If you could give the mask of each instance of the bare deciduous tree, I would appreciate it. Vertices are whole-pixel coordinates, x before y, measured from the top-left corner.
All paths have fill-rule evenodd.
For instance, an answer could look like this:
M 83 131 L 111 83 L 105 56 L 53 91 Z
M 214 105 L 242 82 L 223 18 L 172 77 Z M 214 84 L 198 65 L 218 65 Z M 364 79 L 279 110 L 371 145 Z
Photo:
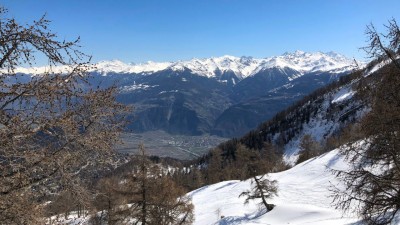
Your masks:
M 149 160 L 145 153 L 144 146 L 140 144 L 139 149 L 139 154 L 133 158 L 132 168 L 120 178 L 115 177 L 103 179 L 99 184 L 100 190 L 95 204 L 103 213 L 99 216 L 94 216 L 93 221 L 97 220 L 99 225 L 101 221 L 107 221 L 107 224 L 126 224 L 161 225 L 184 225 L 191 224 L 193 220 L 193 206 L 189 198 L 185 194 L 185 190 L 176 184 L 161 165 L 155 164 Z
M 252 186 L 251 190 L 246 191 L 241 193 L 238 197 L 245 196 L 246 196 L 245 204 L 248 204 L 250 200 L 262 199 L 260 204 L 264 206 L 268 211 L 272 210 L 274 207 L 274 205 L 267 202 L 267 199 L 272 198 L 272 197 L 277 195 L 277 182 L 276 180 L 272 180 L 272 181 L 267 178 L 266 175 L 264 175 L 260 177 L 254 176 L 251 181 Z
M 387 34 L 379 34 L 372 25 L 367 27 L 367 34 L 369 38 L 370 45 L 365 48 L 372 57 L 376 57 L 380 60 L 385 60 L 389 59 L 391 63 L 379 71 L 379 80 L 374 87 L 369 89 L 371 92 L 369 96 L 372 99 L 371 112 L 362 120 L 361 127 L 365 135 L 365 144 L 363 147 L 357 146 L 351 146 L 343 149 L 342 151 L 352 168 L 348 171 L 335 171 L 336 176 L 345 183 L 345 190 L 335 189 L 334 195 L 337 208 L 349 211 L 355 211 L 369 224 L 379 225 L 388 224 L 392 221 L 400 210 L 400 94 L 399 90 L 400 84 L 400 68 L 398 58 L 400 51 L 400 31 L 395 20 L 390 20 Z
M 296 163 L 298 164 L 307 160 L 313 157 L 317 156 L 321 153 L 321 149 L 322 147 L 320 145 L 311 135 L 307 134 L 303 136 L 300 142 L 299 147 L 300 151 L 298 159 Z
M 386 34 L 379 34 L 373 24 L 368 25 L 365 33 L 367 36 L 369 44 L 362 48 L 371 58 L 381 60 L 390 59 L 393 64 L 400 70 L 400 64 L 397 58 L 400 52 L 400 30 L 395 19 L 388 20 L 388 25 L 385 25 L 388 31 Z M 389 43 L 385 43 L 386 40 Z
M 117 177 L 107 177 L 100 180 L 97 184 L 97 191 L 96 196 L 94 201 L 94 205 L 96 210 L 94 215 L 92 215 L 91 219 L 91 223 L 94 225 L 98 224 L 99 225 L 104 224 L 105 220 L 108 225 L 112 225 L 119 224 L 126 220 L 128 212 L 126 205 L 128 203 L 128 199 L 125 198 L 126 193 L 123 189 L 121 183 L 124 183 Z
M 61 190 L 76 177 L 81 167 L 89 162 L 101 161 L 106 156 L 112 153 L 111 148 L 118 139 L 118 135 L 124 124 L 124 113 L 128 108 L 114 101 L 115 88 L 95 90 L 88 87 L 87 79 L 89 67 L 87 61 L 91 59 L 79 50 L 79 39 L 72 41 L 58 40 L 58 36 L 49 29 L 49 22 L 44 16 L 31 24 L 21 25 L 14 19 L 7 18 L 7 10 L 0 8 L 0 221 L 4 224 L 43 224 L 40 220 L 41 205 L 38 200 L 41 195 L 48 193 L 47 189 L 51 187 L 56 191 Z M 16 68 L 23 66 L 33 66 L 37 63 L 35 58 L 44 56 L 49 64 L 48 69 L 41 74 L 30 76 L 24 76 L 17 73 Z M 54 70 L 55 66 L 63 66 L 63 72 Z
M 137 156 L 138 164 L 137 170 L 129 174 L 126 179 L 127 183 L 127 187 L 126 196 L 129 200 L 129 217 L 134 218 L 137 224 L 162 225 L 182 225 L 191 224 L 193 220 L 193 206 L 191 203 L 189 198 L 184 195 L 185 193 L 183 189 L 175 184 L 170 177 L 166 176 L 166 172 L 162 170 L 159 165 L 156 165 L 149 161 L 146 156 L 144 146 L 140 144 L 139 149 L 139 155 Z

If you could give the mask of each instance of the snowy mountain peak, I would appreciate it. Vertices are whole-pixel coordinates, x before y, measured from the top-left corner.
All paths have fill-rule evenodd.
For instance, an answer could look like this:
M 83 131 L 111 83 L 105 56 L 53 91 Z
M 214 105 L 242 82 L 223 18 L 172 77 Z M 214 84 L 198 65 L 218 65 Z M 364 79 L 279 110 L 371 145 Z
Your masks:
M 341 72 L 352 69 L 355 65 L 353 60 L 346 57 L 340 54 L 333 52 L 326 52 L 328 53 L 318 52 L 310 53 L 297 50 L 292 53 L 284 53 L 283 55 L 264 59 L 268 62 L 267 67 L 280 67 L 282 68 L 287 67 L 298 71 L 302 73 L 319 71 L 323 72 L 328 71 L 334 71 Z
M 286 52 L 282 55 L 284 56 L 289 55 L 293 55 L 300 56 L 305 54 L 305 52 L 300 50 L 297 50 L 293 52 Z
M 234 61 L 238 59 L 239 58 L 234 56 L 228 55 L 223 55 L 225 56 L 217 57 L 216 57 L 211 58 L 217 61 Z

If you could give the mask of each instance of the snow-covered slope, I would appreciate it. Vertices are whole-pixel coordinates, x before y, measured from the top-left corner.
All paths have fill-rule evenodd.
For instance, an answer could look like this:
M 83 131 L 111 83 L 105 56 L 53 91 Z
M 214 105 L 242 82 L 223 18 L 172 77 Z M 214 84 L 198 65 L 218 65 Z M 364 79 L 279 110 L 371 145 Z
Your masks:
M 354 83 L 358 82 L 358 80 L 354 80 L 354 81 L 333 90 L 321 96 L 313 102 L 306 103 L 303 107 L 311 107 L 316 109 L 310 117 L 308 121 L 304 122 L 301 126 L 301 131 L 284 146 L 284 159 L 286 163 L 294 165 L 297 160 L 300 149 L 298 148 L 302 137 L 307 134 L 309 135 L 317 141 L 324 143 L 328 137 L 338 132 L 349 123 L 360 120 L 370 109 L 360 101 L 353 98 L 356 93 L 356 89 L 352 87 Z
M 340 188 L 342 187 L 340 181 L 333 175 L 332 170 L 339 170 L 346 171 L 350 168 L 337 148 L 329 152 L 301 163 L 290 169 L 282 172 L 268 174 L 270 180 L 278 180 L 278 195 L 268 201 L 271 204 L 275 204 L 275 208 L 271 211 L 267 212 L 259 205 L 257 201 L 251 201 L 246 205 L 243 204 L 245 199 L 239 196 L 243 191 L 247 191 L 251 186 L 251 180 L 240 181 L 236 180 L 225 181 L 218 183 L 202 187 L 187 194 L 191 198 L 194 205 L 194 210 L 195 218 L 194 225 L 256 225 L 260 224 L 271 225 L 363 225 L 362 221 L 357 215 L 340 211 L 335 209 L 332 203 L 333 199 L 331 190 L 333 186 Z M 89 216 L 78 218 L 75 213 L 71 213 L 66 221 L 62 215 L 58 220 L 55 216 L 51 219 L 54 224 L 66 224 L 70 225 L 85 224 L 89 224 Z M 391 225 L 399 225 L 400 214 Z M 362 141 L 356 145 L 363 147 Z
M 342 217 L 342 212 L 335 210 L 331 204 L 332 200 L 329 190 L 331 184 L 337 185 L 338 182 L 329 169 L 346 170 L 348 167 L 343 158 L 338 152 L 338 150 L 334 150 L 325 154 L 301 163 L 290 169 L 282 172 L 269 174 L 269 178 L 278 181 L 278 196 L 268 202 L 276 205 L 274 209 L 267 213 L 258 206 L 257 202 L 250 201 L 248 205 L 244 205 L 244 197 L 238 197 L 242 192 L 248 190 L 251 184 L 250 180 L 241 181 L 235 180 L 225 181 L 215 184 L 206 186 L 186 194 L 191 197 L 194 205 L 194 210 L 195 218 L 194 225 L 233 225 L 244 224 L 248 225 L 263 224 L 274 225 L 293 224 L 298 225 L 302 224 L 313 225 L 333 225 L 352 224 L 360 220 L 354 216 L 346 216 Z M 67 221 L 61 217 L 56 224 L 88 224 L 89 217 L 78 218 L 73 212 Z M 57 220 L 53 216 L 52 221 Z
M 362 79 L 352 75 L 318 90 L 308 95 L 287 109 L 278 113 L 271 119 L 261 124 L 257 128 L 243 136 L 242 143 L 258 143 L 247 147 L 251 148 L 255 148 L 262 145 L 265 140 L 269 140 L 274 143 L 283 144 L 284 161 L 293 166 L 296 162 L 300 151 L 299 146 L 301 140 L 305 135 L 309 135 L 323 146 L 324 146 L 330 137 L 339 135 L 348 126 L 361 120 L 369 110 L 368 104 L 364 102 L 357 94 L 357 88 Z M 295 87 L 285 85 L 279 88 L 283 88 L 290 90 Z M 270 90 L 273 94 L 278 88 Z
M 93 70 L 105 75 L 109 73 L 142 73 L 147 74 L 167 69 L 178 70 L 182 70 L 186 68 L 191 70 L 196 74 L 208 77 L 215 77 L 218 73 L 231 71 L 240 79 L 246 78 L 266 69 L 277 67 L 280 68 L 289 68 L 300 72 L 300 74 L 319 71 L 324 72 L 329 71 L 338 73 L 351 70 L 355 66 L 354 61 L 340 54 L 332 52 L 324 53 L 320 52 L 308 53 L 300 51 L 296 51 L 292 53 L 286 53 L 280 56 L 259 59 L 250 57 L 236 57 L 227 55 L 220 57 L 214 57 L 202 59 L 194 59 L 186 61 L 170 62 L 149 62 L 138 64 L 128 63 L 124 63 L 118 60 L 106 61 L 98 62 Z M 50 69 L 45 67 L 36 67 L 28 69 L 21 67 L 17 72 L 33 74 L 38 74 Z M 57 71 L 65 71 L 65 67 L 52 68 Z
M 243 204 L 245 198 L 238 198 L 241 192 L 248 190 L 250 187 L 250 180 L 242 181 L 235 180 L 222 182 L 204 187 L 189 193 L 195 206 L 195 225 L 205 225 L 218 224 L 222 225 L 239 224 L 258 224 L 281 225 L 286 224 L 329 225 L 354 224 L 363 224 L 361 223 L 356 223 L 359 219 L 353 215 L 342 215 L 341 211 L 335 210 L 331 203 L 332 199 L 329 189 L 331 184 L 338 185 L 338 182 L 329 169 L 345 170 L 349 167 L 344 161 L 343 156 L 339 155 L 337 149 L 320 156 L 312 159 L 311 159 L 283 172 L 270 174 L 270 179 L 274 179 L 278 181 L 278 196 L 270 200 L 270 203 L 277 205 L 273 210 L 267 213 L 259 208 L 256 202 L 251 202 L 247 205 Z

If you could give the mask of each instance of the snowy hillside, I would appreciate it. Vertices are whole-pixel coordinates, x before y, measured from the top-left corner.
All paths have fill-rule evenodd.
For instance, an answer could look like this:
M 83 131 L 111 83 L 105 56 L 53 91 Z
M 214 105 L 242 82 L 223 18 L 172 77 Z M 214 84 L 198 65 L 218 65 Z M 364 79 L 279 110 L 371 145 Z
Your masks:
M 241 181 L 237 180 L 225 181 L 203 187 L 186 194 L 191 197 L 194 205 L 194 210 L 195 218 L 194 225 L 253 225 L 257 224 L 280 225 L 286 224 L 303 225 L 364 225 L 356 215 L 348 213 L 344 215 L 341 211 L 335 209 L 332 203 L 332 198 L 330 188 L 334 185 L 340 188 L 340 183 L 332 174 L 331 170 L 348 170 L 349 166 L 345 161 L 343 156 L 339 154 L 339 150 L 336 149 L 320 156 L 316 157 L 297 165 L 290 169 L 282 172 L 269 174 L 269 179 L 278 181 L 278 196 L 269 200 L 269 204 L 276 204 L 275 208 L 271 211 L 267 213 L 263 209 L 259 207 L 258 202 L 250 201 L 248 205 L 244 205 L 244 197 L 240 198 L 238 197 L 243 191 L 247 191 L 251 186 L 250 180 Z M 58 220 L 54 215 L 51 220 L 57 224 L 66 224 L 71 225 L 84 224 L 88 224 L 89 217 L 84 217 L 78 218 L 75 213 L 72 213 L 66 221 L 62 215 Z M 393 222 L 392 225 L 400 224 L 399 222 Z
M 326 138 L 338 132 L 350 122 L 359 121 L 370 109 L 364 105 L 359 101 L 353 98 L 356 92 L 353 87 L 354 83 L 359 82 L 356 79 L 355 81 L 333 90 L 318 98 L 320 99 L 313 102 L 307 103 L 302 107 L 312 107 L 316 108 L 316 112 L 312 115 L 308 121 L 302 124 L 300 133 L 293 138 L 285 145 L 284 156 L 284 160 L 289 164 L 294 165 L 297 160 L 299 152 L 299 145 L 302 137 L 307 134 L 319 142 L 324 142 Z M 319 101 L 319 104 L 315 103 Z
M 266 140 L 276 143 L 280 143 L 283 145 L 284 161 L 290 165 L 294 165 L 298 159 L 300 142 L 304 135 L 310 135 L 312 139 L 324 145 L 330 137 L 338 135 L 350 124 L 360 121 L 363 117 L 370 109 L 361 99 L 357 94 L 357 87 L 361 80 L 360 78 L 353 74 L 316 91 L 305 97 L 287 109 L 278 113 L 271 119 L 263 123 L 256 128 L 242 137 L 242 144 L 252 143 L 248 148 L 258 148 Z M 287 90 L 295 89 L 295 87 L 288 86 Z M 271 90 L 272 94 L 276 89 Z
M 267 213 L 263 210 L 260 210 L 256 202 L 251 202 L 247 205 L 243 204 L 245 198 L 239 198 L 240 193 L 250 188 L 250 180 L 240 181 L 236 180 L 226 181 L 203 187 L 187 194 L 191 197 L 194 205 L 194 210 L 195 218 L 194 225 L 213 225 L 264 224 L 273 225 L 294 224 L 298 225 L 302 224 L 313 225 L 331 225 L 352 224 L 359 220 L 355 217 L 343 217 L 340 211 L 334 209 L 331 205 L 332 200 L 329 190 L 330 184 L 337 184 L 337 181 L 330 171 L 330 169 L 346 170 L 347 166 L 342 157 L 338 153 L 337 149 L 323 155 L 309 160 L 297 165 L 291 169 L 278 173 L 269 174 L 270 179 L 274 179 L 278 181 L 278 196 L 268 202 L 276 205 L 272 211 Z M 89 217 L 78 218 L 73 212 L 66 221 L 62 216 L 58 219 L 52 217 L 52 222 L 59 221 L 55 224 L 66 224 L 71 225 L 84 224 L 88 224 Z
M 347 215 L 343 216 L 341 211 L 335 210 L 331 204 L 332 200 L 329 189 L 331 184 L 337 185 L 338 181 L 331 173 L 330 169 L 346 170 L 348 167 L 344 161 L 342 156 L 338 154 L 338 150 L 334 150 L 325 154 L 302 163 L 286 171 L 270 174 L 270 179 L 274 179 L 278 181 L 278 196 L 268 202 L 277 205 L 271 212 L 266 213 L 258 208 L 258 206 L 255 202 L 251 202 L 247 205 L 243 205 L 244 198 L 238 198 L 241 192 L 248 190 L 250 187 L 250 180 L 242 181 L 235 180 L 222 182 L 204 187 L 189 193 L 195 206 L 195 225 L 205 225 L 218 224 L 222 225 L 241 224 L 265 224 L 272 225 L 295 224 L 320 225 L 363 224 L 356 222 L 360 220 L 354 215 Z
M 216 77 L 217 73 L 232 72 L 240 79 L 246 78 L 266 69 L 273 68 L 289 68 L 298 71 L 300 76 L 305 73 L 320 71 L 325 72 L 329 71 L 338 73 L 351 70 L 355 65 L 353 60 L 337 53 L 332 52 L 324 53 L 320 52 L 308 53 L 301 51 L 296 51 L 292 53 L 286 53 L 280 56 L 259 59 L 250 57 L 236 57 L 227 55 L 220 57 L 216 57 L 201 59 L 194 59 L 186 61 L 170 62 L 149 62 L 137 64 L 131 63 L 127 64 L 118 60 L 106 61 L 98 62 L 92 70 L 105 75 L 109 73 L 126 73 L 145 74 L 160 71 L 167 69 L 178 70 L 182 70 L 186 68 L 191 70 L 196 74 L 208 77 Z M 21 68 L 16 71 L 23 73 L 34 74 L 42 73 L 50 68 L 45 67 L 35 67 L 29 69 Z M 66 71 L 65 67 L 52 68 L 56 71 Z

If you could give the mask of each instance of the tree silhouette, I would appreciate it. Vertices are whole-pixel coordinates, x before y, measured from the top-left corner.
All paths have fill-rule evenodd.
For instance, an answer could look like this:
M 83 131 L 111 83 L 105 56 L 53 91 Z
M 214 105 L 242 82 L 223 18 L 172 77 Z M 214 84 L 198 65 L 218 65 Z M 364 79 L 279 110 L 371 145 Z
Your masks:
M 248 204 L 250 200 L 262 199 L 260 204 L 261 204 L 269 211 L 273 209 L 275 205 L 267 203 L 267 199 L 277 195 L 277 181 L 273 180 L 274 181 L 271 181 L 264 175 L 260 177 L 254 176 L 253 177 L 251 181 L 252 186 L 251 190 L 246 191 L 241 193 L 238 197 L 245 196 L 246 196 L 245 204 Z
M 366 116 L 361 123 L 361 128 L 365 135 L 364 143 L 362 146 L 358 145 L 354 145 L 343 148 L 342 151 L 351 166 L 350 171 L 335 171 L 336 176 L 345 183 L 345 190 L 334 189 L 335 202 L 337 207 L 349 211 L 355 211 L 369 224 L 390 224 L 400 209 L 400 106 L 400 68 L 398 58 L 400 51 L 400 31 L 395 20 L 391 19 L 387 25 L 388 33 L 380 35 L 372 25 L 368 26 L 366 33 L 368 36 L 370 44 L 364 49 L 373 57 L 380 61 L 389 64 L 378 71 L 379 79 L 372 87 L 364 87 L 364 91 L 368 92 L 368 96 L 372 102 L 371 106 L 372 110 Z
M 41 210 L 43 205 L 40 201 L 41 197 L 50 192 L 49 187 L 53 193 L 66 189 L 79 174 L 80 169 L 89 163 L 102 162 L 108 155 L 112 154 L 111 148 L 118 139 L 118 134 L 124 125 L 124 114 L 129 108 L 114 101 L 115 88 L 99 90 L 91 88 L 87 82 L 90 57 L 79 51 L 79 39 L 72 41 L 59 40 L 56 34 L 49 29 L 50 21 L 43 17 L 31 24 L 21 25 L 15 19 L 7 17 L 7 10 L 0 7 L 0 221 L 4 224 L 43 224 Z M 34 76 L 28 76 L 19 74 L 16 69 L 22 66 L 35 66 L 37 56 L 46 58 L 49 64 L 46 70 Z M 62 66 L 62 71 L 57 70 L 55 66 Z

